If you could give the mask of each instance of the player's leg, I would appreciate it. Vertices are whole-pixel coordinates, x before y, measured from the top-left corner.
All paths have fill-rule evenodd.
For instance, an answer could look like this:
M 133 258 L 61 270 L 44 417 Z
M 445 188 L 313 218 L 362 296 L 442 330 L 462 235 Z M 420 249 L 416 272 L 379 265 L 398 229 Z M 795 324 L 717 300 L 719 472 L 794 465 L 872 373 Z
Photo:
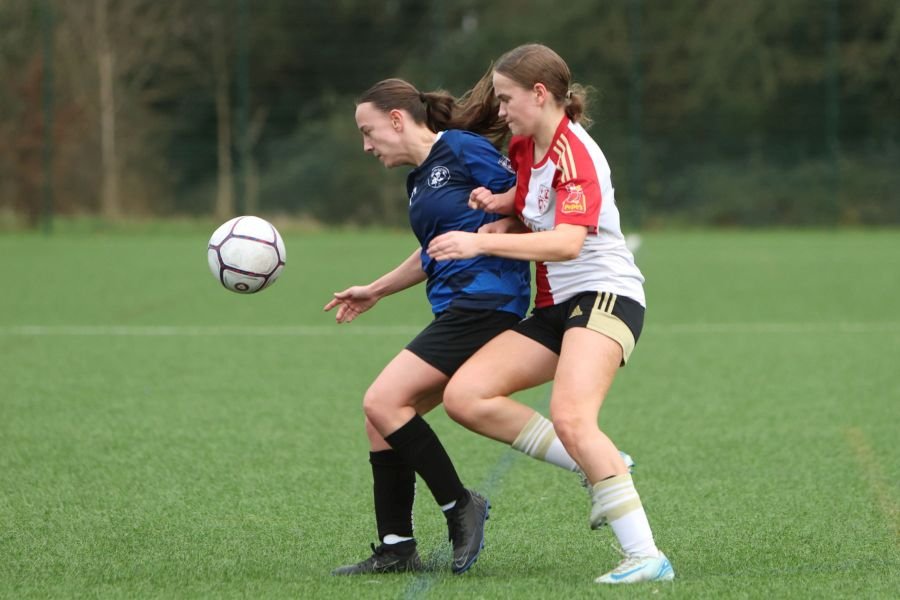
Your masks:
M 413 468 L 426 484 L 447 518 L 448 528 L 454 551 L 452 569 L 454 573 L 463 573 L 473 565 L 483 546 L 484 523 L 487 519 L 490 505 L 486 499 L 463 485 L 449 456 L 435 433 L 428 424 L 411 406 L 413 398 L 440 392 L 450 377 L 409 350 L 404 350 L 388 365 L 366 394 L 364 405 L 367 416 L 378 432 L 396 453 Z
M 333 575 L 348 575 L 416 571 L 422 568 L 413 531 L 413 508 L 415 496 L 415 471 L 401 456 L 394 451 L 378 432 L 367 418 L 365 426 L 370 446 L 369 460 L 373 477 L 373 494 L 376 523 L 379 542 L 378 546 L 372 545 L 372 555 L 361 562 L 340 567 L 333 571 Z M 441 402 L 441 392 L 421 397 L 414 407 L 419 415 L 427 413 Z
M 445 409 L 452 418 L 469 429 L 487 437 L 511 444 L 535 414 L 535 410 L 509 397 L 513 392 L 538 386 L 552 378 L 558 356 L 544 346 L 514 331 L 510 330 L 500 334 L 490 341 L 461 366 L 451 379 L 444 392 Z
M 537 411 L 510 398 L 511 393 L 540 385 L 553 377 L 558 357 L 561 326 L 547 318 L 547 310 L 538 310 L 532 316 L 491 340 L 460 368 L 448 384 L 444 394 L 445 408 L 450 416 L 471 430 L 505 443 L 530 456 L 568 470 L 577 471 L 577 464 L 568 454 L 558 438 L 551 422 Z
M 584 328 L 572 328 L 565 333 L 551 395 L 550 412 L 554 426 L 564 446 L 592 484 L 612 476 L 626 474 L 627 469 L 614 444 L 598 427 L 597 418 L 602 404 L 621 362 L 622 349 L 616 342 L 601 334 Z
M 564 336 L 551 399 L 551 415 L 560 437 L 570 454 L 576 459 L 592 485 L 591 526 L 596 527 L 608 521 L 627 558 L 617 568 L 597 579 L 597 583 L 627 583 L 639 581 L 671 579 L 675 575 L 668 561 L 656 547 L 646 514 L 627 468 L 614 444 L 597 426 L 599 411 L 619 368 L 627 359 L 626 348 L 633 348 L 634 339 L 628 339 L 629 331 L 621 321 L 598 326 L 596 317 L 588 326 L 596 329 L 576 326 L 567 330 Z

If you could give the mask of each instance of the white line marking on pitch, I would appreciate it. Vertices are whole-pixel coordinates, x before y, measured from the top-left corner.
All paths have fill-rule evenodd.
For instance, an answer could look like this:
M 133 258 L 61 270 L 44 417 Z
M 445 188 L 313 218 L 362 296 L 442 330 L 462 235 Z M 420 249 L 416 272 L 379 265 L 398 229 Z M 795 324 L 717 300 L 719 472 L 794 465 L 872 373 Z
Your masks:
M 36 325 L 0 326 L 0 336 L 38 337 L 43 336 L 118 336 L 151 337 L 178 336 L 188 337 L 211 336 L 286 336 L 305 337 L 342 335 L 373 336 L 396 335 L 400 336 L 415 335 L 425 326 L 424 321 L 421 326 L 405 325 L 324 325 L 200 326 L 164 325 Z M 900 322 L 760 322 L 756 323 L 694 323 L 649 325 L 644 334 L 827 334 L 832 333 L 849 334 L 900 333 Z

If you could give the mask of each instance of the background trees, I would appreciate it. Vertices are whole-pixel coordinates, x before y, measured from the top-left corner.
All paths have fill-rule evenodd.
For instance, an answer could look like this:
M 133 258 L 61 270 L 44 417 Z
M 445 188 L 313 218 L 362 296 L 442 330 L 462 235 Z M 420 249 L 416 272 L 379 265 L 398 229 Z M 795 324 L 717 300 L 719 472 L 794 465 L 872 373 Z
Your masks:
M 442 2 L 339 0 L 199 0 L 94 0 L 87 2 L 4 0 L 0 10 L 0 220 L 7 223 L 38 223 L 48 196 L 59 214 L 98 214 L 106 218 L 183 214 L 226 216 L 235 212 L 285 213 L 330 222 L 398 224 L 404 220 L 403 173 L 388 172 L 362 153 L 352 117 L 354 96 L 382 77 L 403 76 L 424 87 L 463 93 L 502 51 L 531 40 L 549 44 L 568 60 L 577 80 L 595 87 L 593 132 L 610 159 L 623 215 L 634 223 L 786 224 L 900 222 L 900 13 L 890 0 L 820 0 L 733 2 L 726 0 L 682 0 L 670 3 L 635 0 L 553 2 L 549 0 L 447 0 Z

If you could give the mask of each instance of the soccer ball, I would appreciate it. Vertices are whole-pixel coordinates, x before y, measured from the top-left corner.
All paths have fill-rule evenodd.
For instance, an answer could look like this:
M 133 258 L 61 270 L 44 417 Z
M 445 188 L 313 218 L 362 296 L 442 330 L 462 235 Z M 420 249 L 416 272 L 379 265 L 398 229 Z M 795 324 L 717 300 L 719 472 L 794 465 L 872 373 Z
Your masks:
M 215 230 L 208 243 L 208 264 L 213 275 L 225 288 L 238 293 L 255 293 L 271 285 L 279 276 L 285 266 L 286 251 L 284 243 L 280 235 L 273 225 L 265 220 L 254 216 L 239 216 L 228 221 Z

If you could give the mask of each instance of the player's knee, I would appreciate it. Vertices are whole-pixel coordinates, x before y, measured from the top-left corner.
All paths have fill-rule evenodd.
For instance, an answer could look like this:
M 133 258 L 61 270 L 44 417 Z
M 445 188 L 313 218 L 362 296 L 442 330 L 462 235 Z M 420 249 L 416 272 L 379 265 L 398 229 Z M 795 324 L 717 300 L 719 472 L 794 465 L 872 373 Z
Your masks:
M 390 411 L 388 395 L 384 394 L 376 387 L 372 386 L 366 392 L 363 399 L 363 410 L 367 420 L 367 427 L 373 423 L 377 423 L 381 421 L 384 415 Z
M 577 448 L 579 441 L 584 438 L 586 427 L 583 419 L 572 413 L 565 413 L 552 415 L 552 422 L 557 435 L 564 446 L 568 449 L 573 449 Z
M 471 387 L 464 381 L 450 380 L 444 391 L 443 400 L 447 414 L 455 421 L 467 427 L 477 419 L 475 412 L 477 404 L 477 395 Z

